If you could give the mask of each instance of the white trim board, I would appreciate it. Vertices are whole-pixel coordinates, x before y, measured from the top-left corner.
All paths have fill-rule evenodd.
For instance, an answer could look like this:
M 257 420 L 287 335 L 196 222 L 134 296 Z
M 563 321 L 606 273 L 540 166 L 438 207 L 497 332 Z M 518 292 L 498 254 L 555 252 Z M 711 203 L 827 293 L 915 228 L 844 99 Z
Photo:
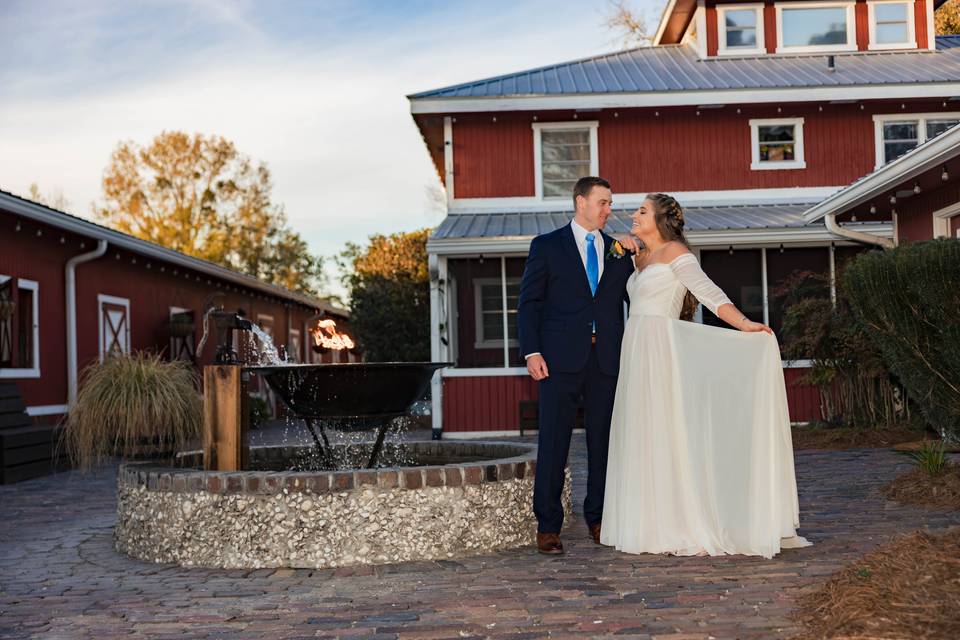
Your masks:
M 0 369 L 0 379 L 36 379 L 41 377 L 40 356 L 39 301 L 39 281 L 22 278 L 17 278 L 17 288 L 29 289 L 33 292 L 32 299 L 32 314 L 33 320 L 32 335 L 33 367 L 27 368 L 6 368 Z M 11 276 L 0 276 L 0 283 L 10 280 Z
M 412 114 L 453 114 L 458 113 L 613 108 L 673 106 L 694 106 L 706 104 L 752 104 L 790 102 L 814 102 L 838 100 L 916 99 L 931 98 L 948 98 L 960 94 L 960 82 L 920 82 L 891 85 L 855 85 L 750 89 L 725 89 L 674 91 L 663 91 L 559 95 L 523 95 L 504 97 L 433 98 L 410 98 Z M 924 51 L 905 55 L 924 55 L 935 56 L 939 53 Z
M 58 415 L 67 413 L 68 405 L 64 404 L 60 405 L 46 405 L 30 406 L 26 407 L 26 413 L 30 416 L 37 416 Z

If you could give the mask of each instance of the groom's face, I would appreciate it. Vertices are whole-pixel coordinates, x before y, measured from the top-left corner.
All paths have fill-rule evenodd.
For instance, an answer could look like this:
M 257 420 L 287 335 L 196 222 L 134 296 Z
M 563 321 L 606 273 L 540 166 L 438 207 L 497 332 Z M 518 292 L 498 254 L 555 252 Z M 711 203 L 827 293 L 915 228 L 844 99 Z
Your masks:
M 594 186 L 586 197 L 578 196 L 577 200 L 578 204 L 576 215 L 577 223 L 589 231 L 603 229 L 611 214 L 612 194 L 610 189 L 600 186 Z

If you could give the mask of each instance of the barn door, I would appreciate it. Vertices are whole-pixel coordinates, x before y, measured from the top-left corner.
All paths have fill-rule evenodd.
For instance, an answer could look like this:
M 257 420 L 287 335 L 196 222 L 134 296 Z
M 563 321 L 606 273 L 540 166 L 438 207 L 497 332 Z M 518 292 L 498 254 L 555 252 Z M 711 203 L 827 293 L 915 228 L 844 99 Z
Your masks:
M 99 295 L 98 300 L 99 305 L 100 357 L 101 362 L 108 356 L 129 353 L 131 348 L 130 339 L 130 304 L 128 299 Z

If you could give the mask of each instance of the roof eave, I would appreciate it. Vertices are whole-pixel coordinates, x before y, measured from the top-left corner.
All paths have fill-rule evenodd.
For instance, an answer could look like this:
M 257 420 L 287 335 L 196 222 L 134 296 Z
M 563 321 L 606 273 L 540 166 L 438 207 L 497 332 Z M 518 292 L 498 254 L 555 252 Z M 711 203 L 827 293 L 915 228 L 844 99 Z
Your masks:
M 144 256 L 163 261 L 241 286 L 299 303 L 309 307 L 345 317 L 349 317 L 349 312 L 338 308 L 323 300 L 261 281 L 253 277 L 131 236 L 7 193 L 0 193 L 0 204 L 2 208 L 14 214 L 67 231 L 99 240 L 105 240 L 113 246 L 132 251 Z
M 948 159 L 960 155 L 960 126 L 957 126 L 863 177 L 804 212 L 803 217 L 806 222 L 814 222 L 829 214 L 842 214 L 886 192 L 900 184 L 944 163 Z

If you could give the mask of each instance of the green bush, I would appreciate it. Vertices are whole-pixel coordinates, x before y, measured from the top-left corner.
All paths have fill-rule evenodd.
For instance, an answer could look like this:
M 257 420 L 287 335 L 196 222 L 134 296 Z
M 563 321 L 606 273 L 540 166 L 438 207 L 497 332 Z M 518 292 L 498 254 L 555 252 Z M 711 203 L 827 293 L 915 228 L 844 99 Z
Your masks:
M 891 251 L 867 253 L 858 257 L 845 271 L 842 284 L 856 317 L 866 329 L 890 370 L 903 385 L 926 421 L 947 440 L 960 438 L 960 286 L 960 240 L 939 239 L 918 243 L 902 245 Z
M 835 304 L 830 298 L 830 275 L 798 270 L 783 282 L 773 293 L 785 310 L 781 332 L 784 358 L 795 360 L 811 360 L 811 369 L 800 381 L 816 386 L 819 392 L 822 416 L 825 422 L 834 426 L 865 427 L 881 427 L 902 424 L 910 419 L 910 408 L 905 399 L 905 392 L 892 377 L 867 330 L 855 320 L 843 291 L 838 289 Z

